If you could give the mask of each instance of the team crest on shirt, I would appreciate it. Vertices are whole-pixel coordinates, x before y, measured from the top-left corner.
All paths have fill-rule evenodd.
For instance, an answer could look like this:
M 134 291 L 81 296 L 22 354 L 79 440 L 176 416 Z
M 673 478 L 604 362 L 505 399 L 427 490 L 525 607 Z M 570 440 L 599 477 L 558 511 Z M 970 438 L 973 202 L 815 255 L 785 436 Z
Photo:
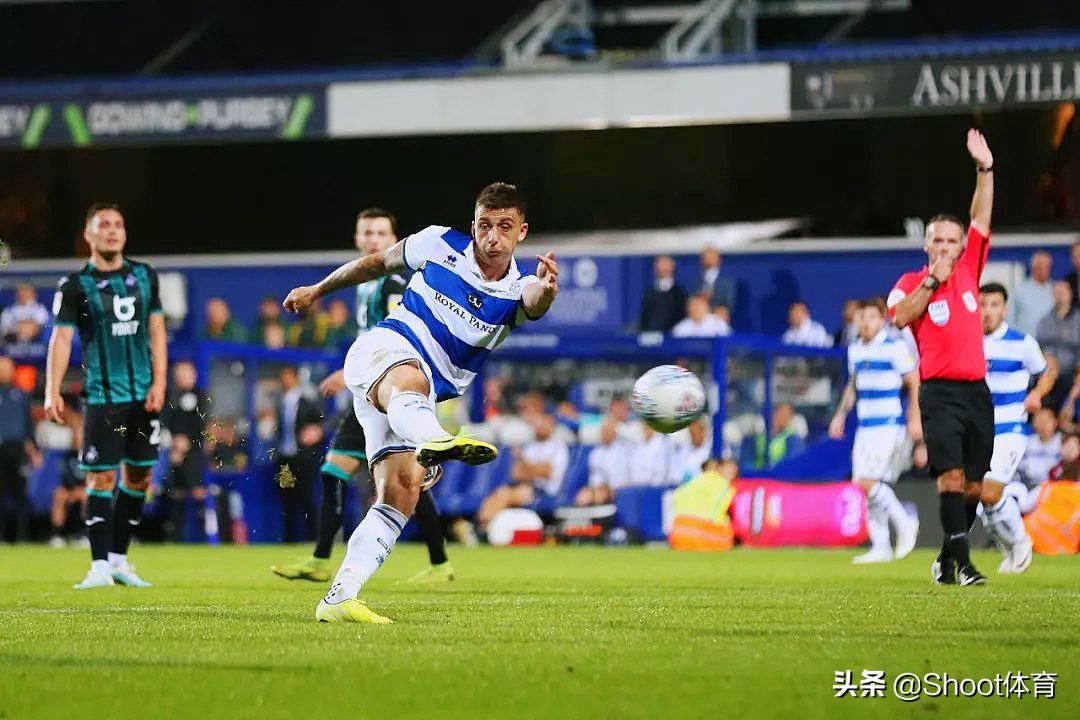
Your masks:
M 99 456 L 96 447 L 91 445 L 86 450 L 83 454 L 83 459 L 85 463 L 89 464 L 93 464 L 97 460 Z
M 928 309 L 928 313 L 931 320 L 935 325 L 942 326 L 946 325 L 950 318 L 950 309 L 947 301 L 941 300 L 929 304 Z
M 962 294 L 962 299 L 969 312 L 975 312 L 977 309 L 977 302 L 972 292 L 968 291 Z
M 480 309 L 482 305 L 482 298 L 478 294 L 474 293 L 469 293 L 467 297 L 468 302 L 472 307 L 476 309 Z
M 133 274 L 129 274 L 125 280 L 125 285 L 128 287 L 132 287 L 138 282 Z

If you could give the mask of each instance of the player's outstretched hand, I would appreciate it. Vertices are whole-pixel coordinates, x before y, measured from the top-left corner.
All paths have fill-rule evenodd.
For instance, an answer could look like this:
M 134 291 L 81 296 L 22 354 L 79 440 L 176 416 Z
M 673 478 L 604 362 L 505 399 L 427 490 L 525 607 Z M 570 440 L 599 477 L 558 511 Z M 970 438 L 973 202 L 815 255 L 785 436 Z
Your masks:
M 145 409 L 151 413 L 157 413 L 163 410 L 165 398 L 165 388 L 157 385 L 151 385 L 145 401 Z
M 283 306 L 286 311 L 296 313 L 302 312 L 312 305 L 319 296 L 316 286 L 300 286 L 292 290 L 283 302 Z
M 51 396 L 46 396 L 44 404 L 44 409 L 47 419 L 55 423 L 62 425 L 66 425 L 66 420 L 64 416 L 65 406 L 65 402 L 60 394 L 56 394 Z
M 967 136 L 967 150 L 978 167 L 989 168 L 993 167 L 993 156 L 984 135 L 979 131 L 975 129 L 969 129 Z
M 545 293 L 556 294 L 558 289 L 558 266 L 554 252 L 549 252 L 543 256 L 538 255 L 537 276 Z
M 333 397 L 342 391 L 346 386 L 344 378 L 343 370 L 338 370 L 325 378 L 319 385 L 319 390 L 323 397 Z

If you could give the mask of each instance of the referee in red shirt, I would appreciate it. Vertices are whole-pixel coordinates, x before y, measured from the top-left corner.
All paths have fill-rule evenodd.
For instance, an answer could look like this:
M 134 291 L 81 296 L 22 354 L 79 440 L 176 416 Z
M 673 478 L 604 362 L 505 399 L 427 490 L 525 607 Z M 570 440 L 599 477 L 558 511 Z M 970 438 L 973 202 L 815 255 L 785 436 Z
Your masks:
M 927 224 L 924 247 L 930 266 L 901 276 L 887 299 L 891 316 L 898 328 L 911 327 L 920 355 L 920 409 L 931 469 L 937 477 L 941 520 L 945 539 L 931 572 L 937 584 L 984 585 L 987 579 L 970 563 L 968 532 L 975 519 L 981 491 L 981 481 L 989 468 L 994 442 L 994 408 L 985 380 L 986 370 L 979 306 L 979 281 L 988 257 L 993 194 L 993 156 L 983 135 L 973 128 L 967 134 L 967 149 L 976 165 L 977 177 L 966 241 L 962 223 L 952 215 L 936 215 Z

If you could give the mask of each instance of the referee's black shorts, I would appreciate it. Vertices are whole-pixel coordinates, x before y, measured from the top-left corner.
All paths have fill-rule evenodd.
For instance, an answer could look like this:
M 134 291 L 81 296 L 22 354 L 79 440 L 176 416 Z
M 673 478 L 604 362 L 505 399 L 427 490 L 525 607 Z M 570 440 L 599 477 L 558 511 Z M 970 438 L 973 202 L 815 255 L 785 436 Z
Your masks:
M 994 441 L 994 411 L 990 392 L 984 380 L 972 381 L 929 379 L 922 382 L 919 394 L 921 417 L 931 472 L 935 477 L 954 469 L 963 469 L 966 480 L 981 481 L 990 467 Z

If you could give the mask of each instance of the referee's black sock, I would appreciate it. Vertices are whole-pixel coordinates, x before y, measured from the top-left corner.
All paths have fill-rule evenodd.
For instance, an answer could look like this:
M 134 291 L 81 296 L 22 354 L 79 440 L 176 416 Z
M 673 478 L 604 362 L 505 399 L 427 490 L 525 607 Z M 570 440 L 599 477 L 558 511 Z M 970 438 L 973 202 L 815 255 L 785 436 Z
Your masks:
M 344 491 L 344 481 L 324 471 L 321 475 L 323 490 L 316 545 L 313 555 L 317 558 L 326 560 L 330 558 L 334 539 L 342 524 Z
M 113 498 L 110 492 L 89 489 L 85 514 L 85 522 L 91 549 L 92 560 L 107 561 L 111 538 L 111 530 L 113 515 Z
M 947 546 L 948 556 L 956 562 L 958 568 L 962 568 L 970 564 L 970 558 L 967 531 L 967 521 L 965 495 L 960 492 L 945 492 L 940 494 L 940 515 Z
M 442 521 L 435 501 L 430 492 L 424 491 L 420 493 L 415 512 L 421 533 L 427 546 L 431 565 L 439 565 L 447 562 Z

